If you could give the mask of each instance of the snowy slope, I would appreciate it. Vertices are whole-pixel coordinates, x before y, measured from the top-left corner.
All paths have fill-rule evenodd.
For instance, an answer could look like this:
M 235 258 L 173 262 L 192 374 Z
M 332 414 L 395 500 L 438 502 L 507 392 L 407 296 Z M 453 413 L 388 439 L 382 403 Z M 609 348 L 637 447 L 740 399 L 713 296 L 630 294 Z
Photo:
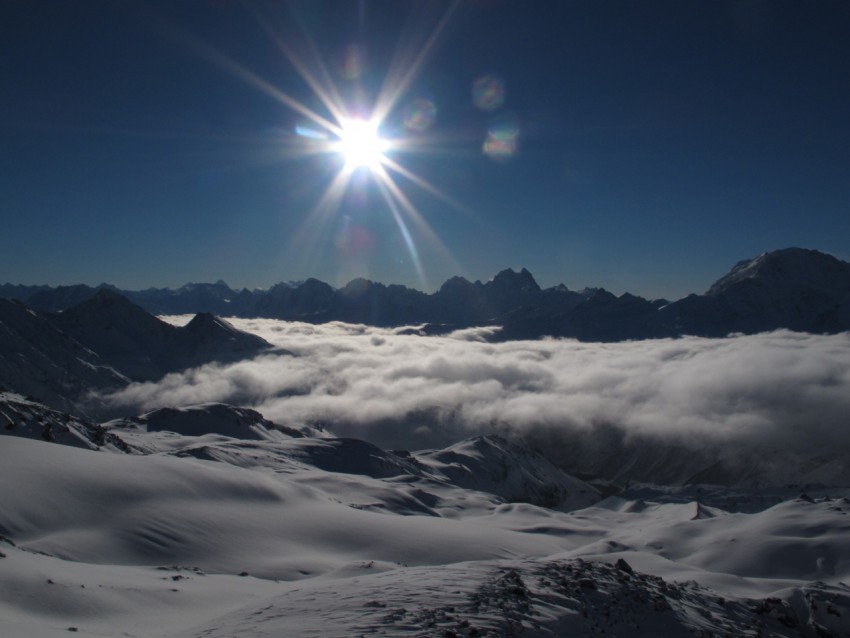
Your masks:
M 212 434 L 241 439 L 279 440 L 285 438 L 306 436 L 302 431 L 276 424 L 266 419 L 259 413 L 253 410 L 217 403 L 175 408 L 161 408 L 137 417 L 132 417 L 113 420 L 104 425 L 109 429 L 116 430 L 126 428 L 148 432 L 157 432 L 166 431 L 187 437 Z
M 693 634 L 803 636 L 845 635 L 850 629 L 850 555 L 847 490 L 798 498 L 777 492 L 761 503 L 756 492 L 739 492 L 725 500 L 718 490 L 692 491 L 639 488 L 568 514 L 526 504 L 507 504 L 495 497 L 416 476 L 415 460 L 401 456 L 397 472 L 375 472 L 375 449 L 338 442 L 340 468 L 322 469 L 315 465 L 334 456 L 326 441 L 301 437 L 278 441 L 207 438 L 204 458 L 189 454 L 199 437 L 187 437 L 181 452 L 134 455 L 104 453 L 6 436 L 0 451 L 0 593 L 0 633 L 17 636 L 54 636 L 73 628 L 80 635 L 189 636 L 347 636 L 365 633 L 395 636 L 561 636 L 565 635 L 684 636 Z M 409 504 L 429 498 L 432 506 L 418 511 Z M 242 450 L 220 461 L 214 451 Z M 164 432 L 137 432 L 137 436 L 164 437 Z M 477 449 L 475 440 L 454 450 Z M 355 473 L 362 468 L 383 478 Z M 733 498 L 748 505 L 735 509 Z
M 752 259 L 743 260 L 734 266 L 729 273 L 713 284 L 706 294 L 710 296 L 721 295 L 750 280 L 758 280 L 777 290 L 806 287 L 839 296 L 850 293 L 850 265 L 831 256 L 814 250 L 795 248 L 789 248 L 762 254 Z
M 21 394 L 28 395 L 55 408 L 74 412 L 78 400 L 91 390 L 104 389 L 115 389 L 127 385 L 128 379 L 111 367 L 97 354 L 63 332 L 45 318 L 18 302 L 0 299 L 0 385 Z
M 223 463 L 198 460 L 191 457 L 110 455 L 10 437 L 3 441 L 3 466 L 4 480 L 0 492 L 3 508 L 0 532 L 23 547 L 51 553 L 67 559 L 98 563 L 195 565 L 206 571 L 238 574 L 244 571 L 266 578 L 289 580 L 330 572 L 364 559 L 393 563 L 438 564 L 463 560 L 549 553 L 563 548 L 556 540 L 494 527 L 430 516 L 415 517 L 369 512 L 329 498 L 326 494 L 291 475 L 249 470 Z
M 598 492 L 588 484 L 563 472 L 523 444 L 497 436 L 477 437 L 455 444 L 446 449 L 412 454 L 405 451 L 385 451 L 368 442 L 349 438 L 337 438 L 314 428 L 293 429 L 270 422 L 255 411 L 222 404 L 206 404 L 176 409 L 162 408 L 137 417 L 117 419 L 104 424 L 104 429 L 124 441 L 136 452 L 175 454 L 179 456 L 216 461 L 251 469 L 263 468 L 281 472 L 291 472 L 308 467 L 327 473 L 355 475 L 362 479 L 347 478 L 350 487 L 359 480 L 357 488 L 367 494 L 397 490 L 400 496 L 393 500 L 392 512 L 405 507 L 417 512 L 433 514 L 447 499 L 441 494 L 447 490 L 453 495 L 448 500 L 457 499 L 459 492 L 473 490 L 487 494 L 476 498 L 492 507 L 501 502 L 524 502 L 566 511 L 590 505 L 600 499 Z M 387 479 L 394 485 L 390 490 L 374 482 L 365 479 Z M 369 499 L 364 496 L 357 505 L 366 507 Z
M 850 600 L 846 588 L 816 584 L 793 590 L 788 599 L 728 599 L 693 582 L 670 584 L 655 576 L 635 572 L 627 562 L 614 563 L 577 560 L 539 560 L 462 563 L 439 568 L 423 567 L 381 571 L 365 568 L 347 582 L 310 582 L 242 610 L 222 615 L 178 636 L 209 636 L 215 638 L 235 636 L 327 636 L 337 638 L 366 635 L 411 636 L 561 637 L 565 636 L 680 637 L 725 635 L 732 636 L 841 636 L 847 625 L 841 616 L 850 612 Z
M 15 393 L 0 391 L 0 434 L 40 440 L 89 449 L 99 449 L 104 448 L 115 451 L 128 452 L 129 448 L 125 442 L 108 428 L 65 413 L 59 412 Z
M 501 496 L 511 502 L 526 502 L 548 508 L 570 510 L 588 506 L 600 499 L 598 492 L 587 483 L 564 473 L 539 454 L 522 444 L 494 435 L 488 435 L 465 440 L 442 450 L 415 454 L 415 459 L 444 475 L 456 485 L 469 489 L 481 490 Z

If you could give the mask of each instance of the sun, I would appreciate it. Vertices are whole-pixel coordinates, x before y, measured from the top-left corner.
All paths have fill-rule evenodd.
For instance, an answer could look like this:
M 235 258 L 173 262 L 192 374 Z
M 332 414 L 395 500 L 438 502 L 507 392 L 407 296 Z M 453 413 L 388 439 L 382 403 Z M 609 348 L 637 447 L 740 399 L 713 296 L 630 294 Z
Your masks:
M 347 119 L 340 122 L 339 140 L 333 146 L 333 150 L 341 155 L 345 161 L 346 168 L 351 171 L 361 168 L 366 168 L 375 172 L 386 160 L 385 152 L 391 147 L 389 141 L 381 137 L 378 130 L 379 122 L 361 119 Z
M 198 53 L 252 87 L 265 93 L 298 116 L 292 135 L 281 135 L 280 158 L 329 156 L 329 181 L 295 235 L 297 249 L 305 254 L 323 255 L 322 250 L 312 250 L 332 236 L 332 229 L 352 188 L 361 193 L 376 192 L 384 202 L 423 287 L 428 286 L 416 239 L 424 241 L 448 263 L 457 262 L 409 196 L 406 189 L 412 185 L 465 214 L 471 211 L 402 163 L 401 158 L 438 149 L 437 138 L 422 135 L 435 122 L 437 107 L 430 97 L 412 97 L 414 81 L 462 4 L 462 0 L 453 0 L 446 8 L 423 13 L 422 29 L 413 31 L 399 44 L 382 79 L 374 84 L 375 92 L 367 88 L 365 68 L 345 78 L 342 84 L 334 81 L 331 69 L 308 32 L 282 34 L 276 30 L 277 16 L 255 7 L 252 11 L 259 24 L 311 90 L 310 100 L 320 103 L 317 110 L 216 49 L 185 33 L 185 43 Z M 343 98 L 353 87 L 356 100 L 350 102 Z M 324 162 L 311 162 L 311 168 L 321 167 Z M 357 87 L 348 83 L 357 80 Z

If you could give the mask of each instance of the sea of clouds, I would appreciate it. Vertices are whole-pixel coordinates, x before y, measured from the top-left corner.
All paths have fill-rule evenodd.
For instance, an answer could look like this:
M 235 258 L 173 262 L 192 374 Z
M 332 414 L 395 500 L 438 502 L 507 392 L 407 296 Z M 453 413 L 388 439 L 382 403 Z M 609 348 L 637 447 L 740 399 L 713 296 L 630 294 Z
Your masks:
M 783 331 L 718 339 L 690 337 L 603 344 L 553 339 L 489 343 L 485 340 L 494 328 L 470 329 L 439 337 L 401 334 L 405 331 L 339 323 L 319 325 L 258 319 L 230 319 L 236 327 L 263 336 L 278 348 L 254 359 L 227 365 L 213 364 L 167 376 L 155 383 L 137 383 L 105 398 L 113 408 L 139 412 L 161 407 L 221 402 L 255 408 L 272 421 L 291 426 L 320 423 L 338 435 L 366 439 L 383 446 L 416 449 L 444 445 L 475 434 L 499 431 L 523 434 L 592 433 L 601 428 L 617 430 L 622 438 L 663 438 L 690 447 L 756 441 L 787 449 L 818 446 L 850 448 L 850 334 L 814 335 Z

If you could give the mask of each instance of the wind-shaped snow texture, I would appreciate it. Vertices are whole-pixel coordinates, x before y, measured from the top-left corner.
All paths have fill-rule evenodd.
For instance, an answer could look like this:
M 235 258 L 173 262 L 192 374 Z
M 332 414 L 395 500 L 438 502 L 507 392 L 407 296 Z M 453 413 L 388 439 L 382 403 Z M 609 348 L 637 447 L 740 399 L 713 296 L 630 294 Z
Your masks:
M 702 486 L 667 488 L 637 486 L 605 499 L 589 485 L 554 468 L 527 447 L 500 437 L 476 437 L 445 449 L 418 453 L 388 452 L 365 442 L 279 429 L 256 413 L 223 405 L 207 405 L 107 423 L 108 434 L 123 443 L 90 450 L 12 435 L 0 439 L 0 636 L 128 635 L 140 637 L 415 636 L 845 636 L 850 630 L 850 528 L 848 490 L 737 489 Z M 20 414 L 38 406 L 6 394 Z M 523 501 L 555 498 L 561 511 Z

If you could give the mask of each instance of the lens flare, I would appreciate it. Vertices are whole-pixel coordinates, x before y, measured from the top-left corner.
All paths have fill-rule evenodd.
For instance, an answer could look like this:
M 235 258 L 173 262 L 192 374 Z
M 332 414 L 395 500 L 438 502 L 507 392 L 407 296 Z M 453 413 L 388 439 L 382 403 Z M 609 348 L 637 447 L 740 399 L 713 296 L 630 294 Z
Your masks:
M 404 128 L 409 131 L 417 133 L 423 132 L 430 128 L 435 122 L 437 113 L 437 107 L 432 101 L 422 98 L 418 98 L 411 103 L 405 108 L 404 115 Z
M 322 141 L 328 139 L 328 135 L 326 131 L 316 126 L 310 122 L 300 122 L 295 127 L 295 133 L 300 137 L 310 140 Z
M 472 88 L 473 103 L 480 109 L 486 111 L 495 111 L 504 104 L 506 92 L 504 82 L 496 75 L 490 74 L 482 77 L 475 81 Z
M 357 80 L 363 75 L 366 64 L 366 57 L 364 47 L 353 44 L 346 46 L 340 68 L 340 75 L 347 80 Z
M 506 123 L 491 127 L 483 144 L 483 152 L 488 156 L 494 159 L 501 160 L 508 159 L 516 153 L 518 145 L 519 132 L 519 128 L 511 124 Z

